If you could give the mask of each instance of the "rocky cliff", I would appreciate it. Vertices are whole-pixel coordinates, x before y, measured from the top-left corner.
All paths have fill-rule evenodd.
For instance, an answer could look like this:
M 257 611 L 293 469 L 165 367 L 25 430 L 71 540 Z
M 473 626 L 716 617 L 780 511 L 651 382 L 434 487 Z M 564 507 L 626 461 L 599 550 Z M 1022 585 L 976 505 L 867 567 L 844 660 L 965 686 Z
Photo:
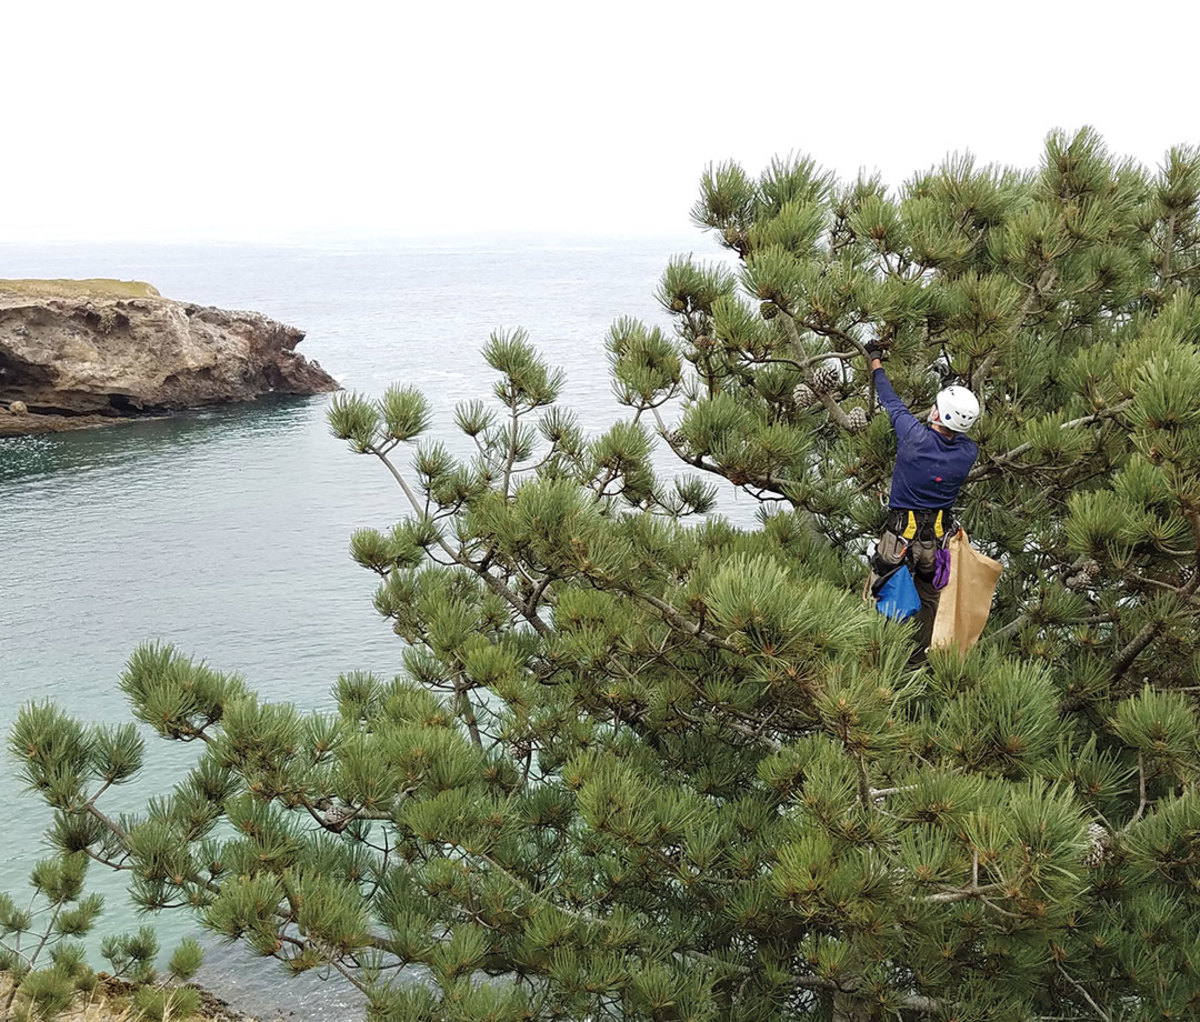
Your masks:
M 314 394 L 338 389 L 338 383 L 319 366 L 293 351 L 305 333 L 254 312 L 236 312 L 166 299 L 149 285 L 114 281 L 0 281 L 0 415 L 2 432 L 32 432 L 57 419 L 61 425 L 102 423 L 107 419 L 159 413 L 216 403 L 251 400 L 267 393 Z M 15 419 L 27 420 L 22 430 Z

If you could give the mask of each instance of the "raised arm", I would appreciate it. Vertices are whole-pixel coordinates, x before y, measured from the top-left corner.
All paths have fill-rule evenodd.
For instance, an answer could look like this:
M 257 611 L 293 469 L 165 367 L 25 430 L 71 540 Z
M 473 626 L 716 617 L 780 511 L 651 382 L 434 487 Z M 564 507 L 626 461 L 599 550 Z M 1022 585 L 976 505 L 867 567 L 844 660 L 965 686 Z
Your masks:
M 866 349 L 869 361 L 869 366 L 873 373 L 875 389 L 881 405 L 887 412 L 897 437 L 902 439 L 913 431 L 924 429 L 922 425 L 895 392 L 883 368 L 880 357 L 882 350 L 876 342 L 871 342 Z

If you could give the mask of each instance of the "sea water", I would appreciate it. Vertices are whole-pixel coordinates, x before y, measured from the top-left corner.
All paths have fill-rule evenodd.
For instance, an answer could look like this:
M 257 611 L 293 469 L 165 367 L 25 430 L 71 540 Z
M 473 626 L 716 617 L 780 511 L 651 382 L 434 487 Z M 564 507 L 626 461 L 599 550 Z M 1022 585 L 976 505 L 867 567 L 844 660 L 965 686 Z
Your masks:
M 350 532 L 361 526 L 388 528 L 406 513 L 401 494 L 382 466 L 331 437 L 324 419 L 329 396 L 263 401 L 62 434 L 0 439 L 0 728 L 6 740 L 20 705 L 50 699 L 86 722 L 123 722 L 131 718 L 116 684 L 128 655 L 147 639 L 168 642 L 222 670 L 238 672 L 267 701 L 291 701 L 303 710 L 332 708 L 330 689 L 340 672 L 366 668 L 389 678 L 400 670 L 401 642 L 371 607 L 376 577 L 353 564 L 347 554 Z M 594 434 L 629 412 L 613 398 L 603 342 L 611 322 L 628 314 L 671 329 L 653 294 L 670 256 L 696 249 L 704 259 L 721 256 L 703 237 L 683 235 L 658 241 L 482 241 L 470 243 L 330 242 L 275 246 L 0 246 L 0 278 L 105 277 L 148 281 L 170 298 L 231 309 L 252 309 L 307 331 L 298 351 L 316 360 L 347 388 L 378 395 L 393 381 L 418 386 L 432 402 L 434 436 L 453 439 L 453 406 L 462 399 L 488 398 L 494 377 L 479 354 L 491 330 L 523 327 L 550 363 L 567 371 L 562 399 Z M 287 981 L 281 967 L 209 940 L 202 982 L 244 1011 L 336 1020 L 358 1013 L 355 993 L 345 983 L 306 976 Z M 0 890 L 28 897 L 28 868 L 47 851 L 41 838 L 49 813 L 21 788 L 11 755 L 0 760 Z M 183 913 L 137 916 L 117 876 L 93 866 L 90 885 L 107 896 L 102 932 L 124 932 L 149 921 L 168 944 L 199 927 Z M 194 753 L 145 730 L 148 756 L 142 778 L 108 803 L 131 811 L 175 781 Z

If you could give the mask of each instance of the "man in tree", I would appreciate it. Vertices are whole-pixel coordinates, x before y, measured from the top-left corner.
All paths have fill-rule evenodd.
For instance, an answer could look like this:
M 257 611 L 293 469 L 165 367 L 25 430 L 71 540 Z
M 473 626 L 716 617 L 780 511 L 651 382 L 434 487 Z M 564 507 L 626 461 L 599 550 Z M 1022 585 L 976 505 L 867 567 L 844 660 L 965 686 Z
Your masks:
M 929 413 L 930 425 L 921 424 L 895 392 L 881 364 L 883 350 L 875 340 L 866 348 L 878 397 L 889 416 L 899 446 L 892 478 L 887 523 L 878 542 L 872 565 L 876 577 L 875 590 L 907 560 L 920 600 L 918 643 L 913 659 L 922 659 L 930 643 L 941 590 L 947 579 L 946 544 L 959 527 L 953 522 L 952 507 L 978 453 L 978 446 L 964 434 L 977 420 L 980 405 L 971 391 L 959 385 L 941 389 Z

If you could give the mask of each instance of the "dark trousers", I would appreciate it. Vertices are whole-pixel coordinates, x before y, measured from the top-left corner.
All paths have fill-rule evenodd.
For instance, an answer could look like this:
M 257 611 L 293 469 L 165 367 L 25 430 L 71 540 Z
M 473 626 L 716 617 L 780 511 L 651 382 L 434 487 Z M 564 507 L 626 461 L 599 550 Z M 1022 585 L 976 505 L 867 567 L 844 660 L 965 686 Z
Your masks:
M 881 578 L 889 574 L 903 562 L 907 562 L 920 600 L 920 609 L 917 615 L 917 646 L 913 656 L 914 661 L 923 660 L 931 639 L 941 591 L 933 586 L 937 554 L 957 529 L 948 512 L 926 511 L 913 512 L 891 509 L 887 524 L 878 541 L 872 564 L 875 575 Z M 939 514 L 941 514 L 941 536 L 937 535 Z

